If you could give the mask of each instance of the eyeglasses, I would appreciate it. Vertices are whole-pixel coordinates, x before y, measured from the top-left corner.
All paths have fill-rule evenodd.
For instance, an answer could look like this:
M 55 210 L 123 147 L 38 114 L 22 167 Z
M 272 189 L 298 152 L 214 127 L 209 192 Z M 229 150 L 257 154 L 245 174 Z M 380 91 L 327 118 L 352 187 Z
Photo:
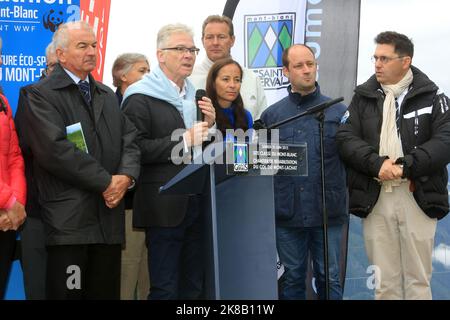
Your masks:
M 189 48 L 182 46 L 178 46 L 180 47 L 175 47 L 163 48 L 160 50 L 172 50 L 176 51 L 180 54 L 184 54 L 189 53 L 193 55 L 198 55 L 198 54 L 200 50 L 199 48 L 192 47 L 194 48 Z
M 379 57 L 374 55 L 374 56 L 371 57 L 371 61 L 374 63 L 375 63 L 379 60 L 382 64 L 386 64 L 393 60 L 400 59 L 404 58 L 406 56 L 391 57 L 381 56 Z

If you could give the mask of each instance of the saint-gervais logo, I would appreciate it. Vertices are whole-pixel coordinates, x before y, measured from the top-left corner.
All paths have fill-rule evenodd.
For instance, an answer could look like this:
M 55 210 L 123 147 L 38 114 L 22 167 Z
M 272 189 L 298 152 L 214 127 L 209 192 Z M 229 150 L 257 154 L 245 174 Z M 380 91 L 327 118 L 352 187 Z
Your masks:
M 282 69 L 282 52 L 293 44 L 296 16 L 295 11 L 286 13 L 255 15 L 244 15 L 244 27 L 246 67 L 254 71 L 263 81 L 263 87 L 266 89 L 277 89 L 287 87 L 289 81 L 283 76 Z

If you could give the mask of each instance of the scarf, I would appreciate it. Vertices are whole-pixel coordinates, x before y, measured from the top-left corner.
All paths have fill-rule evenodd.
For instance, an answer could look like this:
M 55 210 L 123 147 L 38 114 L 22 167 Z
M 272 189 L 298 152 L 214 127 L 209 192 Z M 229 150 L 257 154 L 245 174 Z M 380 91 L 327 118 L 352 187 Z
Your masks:
M 140 80 L 128 87 L 124 93 L 123 100 L 124 101 L 130 96 L 134 94 L 142 94 L 156 98 L 164 101 L 175 106 L 182 116 L 185 126 L 187 129 L 191 128 L 196 120 L 195 89 L 191 82 L 187 79 L 185 79 L 186 89 L 186 94 L 185 99 L 181 98 L 177 90 L 160 68 L 158 64 L 149 74 L 147 74 Z
M 400 138 L 397 133 L 396 114 L 396 103 L 395 99 L 399 97 L 401 93 L 408 89 L 413 80 L 413 75 L 411 69 L 409 69 L 404 78 L 394 85 L 381 85 L 386 95 L 383 106 L 383 120 L 380 137 L 379 154 L 381 156 L 387 156 L 391 159 L 396 159 L 403 156 L 403 152 Z M 392 192 L 392 188 L 400 185 L 402 179 L 395 179 L 397 180 L 385 181 L 383 182 L 383 186 L 386 192 Z

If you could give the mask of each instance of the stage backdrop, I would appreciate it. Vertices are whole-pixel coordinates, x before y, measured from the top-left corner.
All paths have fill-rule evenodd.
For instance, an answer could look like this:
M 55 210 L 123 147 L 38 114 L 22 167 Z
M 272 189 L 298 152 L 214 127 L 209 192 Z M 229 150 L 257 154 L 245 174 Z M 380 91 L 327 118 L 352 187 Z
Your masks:
M 282 72 L 282 51 L 295 43 L 304 43 L 305 29 L 306 0 L 290 0 L 261 2 L 256 6 L 253 0 L 236 1 L 235 11 L 232 17 L 236 40 L 232 50 L 232 56 L 245 67 L 255 72 L 261 79 L 266 96 L 269 105 L 279 100 L 286 95 L 286 88 L 290 84 Z M 228 14 L 232 14 L 231 10 Z

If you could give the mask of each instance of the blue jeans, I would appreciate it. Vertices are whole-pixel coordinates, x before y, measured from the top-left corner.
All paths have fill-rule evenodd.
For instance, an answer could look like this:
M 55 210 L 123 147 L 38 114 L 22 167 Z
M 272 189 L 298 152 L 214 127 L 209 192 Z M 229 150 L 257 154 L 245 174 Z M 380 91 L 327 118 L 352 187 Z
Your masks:
M 319 299 L 324 300 L 326 296 L 324 265 L 323 230 L 322 227 L 300 228 L 289 228 L 276 226 L 276 234 L 277 248 L 280 261 L 284 266 L 285 272 L 282 277 L 282 282 L 280 292 L 280 299 L 285 300 L 305 300 L 306 296 L 306 281 L 308 254 L 310 252 L 313 265 L 314 273 Z M 328 245 L 329 283 L 330 293 L 329 298 L 332 300 L 342 300 L 342 290 L 339 279 L 339 260 L 343 225 L 337 225 L 328 227 Z

